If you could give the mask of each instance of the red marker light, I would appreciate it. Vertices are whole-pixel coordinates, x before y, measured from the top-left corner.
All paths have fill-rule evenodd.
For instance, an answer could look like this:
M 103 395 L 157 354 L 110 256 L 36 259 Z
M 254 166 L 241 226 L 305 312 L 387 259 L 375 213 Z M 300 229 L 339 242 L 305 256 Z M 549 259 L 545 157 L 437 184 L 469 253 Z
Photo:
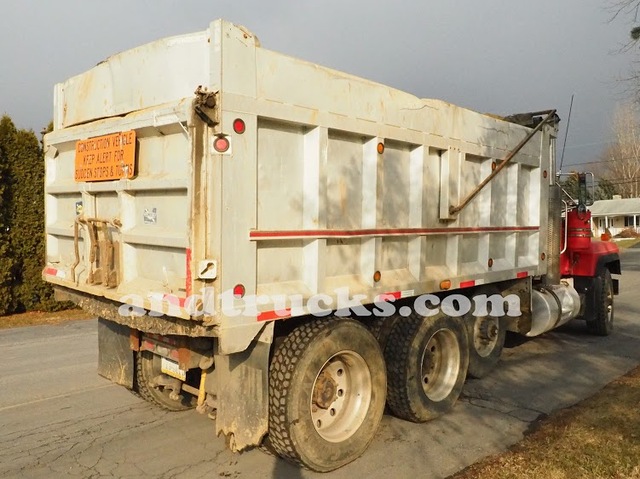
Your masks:
M 241 119 L 239 118 L 234 120 L 233 124 L 233 128 L 234 132 L 238 134 L 242 134 L 245 132 L 246 128 L 245 122 Z
M 216 137 L 213 143 L 214 148 L 217 152 L 222 153 L 223 153 L 229 150 L 230 146 L 230 142 L 229 141 L 226 137 L 222 136 L 217 136 L 219 137 Z
M 245 289 L 244 285 L 240 284 L 237 284 L 233 289 L 233 294 L 235 298 L 239 299 L 244 297 L 245 293 Z

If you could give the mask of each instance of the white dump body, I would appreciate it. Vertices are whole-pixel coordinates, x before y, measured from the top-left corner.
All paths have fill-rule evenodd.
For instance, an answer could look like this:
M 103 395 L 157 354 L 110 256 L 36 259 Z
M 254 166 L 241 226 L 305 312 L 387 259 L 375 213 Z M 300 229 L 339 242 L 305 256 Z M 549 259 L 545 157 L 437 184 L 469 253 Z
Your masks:
M 442 281 L 451 281 L 450 290 L 546 273 L 546 262 L 540 258 L 547 248 L 548 186 L 553 182 L 554 128 L 546 125 L 458 215 L 448 213 L 490 173 L 494 165 L 527 136 L 531 129 L 436 100 L 421 99 L 395 89 L 261 48 L 253 35 L 241 27 L 218 20 L 203 32 L 165 39 L 112 56 L 89 71 L 56 86 L 54 131 L 46 136 L 46 187 L 47 281 L 77 291 L 117 301 L 141 301 L 140 306 L 189 320 L 189 297 L 207 287 L 215 293 L 215 309 L 192 319 L 210 324 L 223 352 L 242 351 L 270 319 L 307 312 L 307 299 L 320 293 L 334 301 L 342 287 L 368 304 L 384 292 L 400 298 L 440 291 Z M 137 144 L 135 173 L 131 178 L 103 181 L 75 181 L 77 141 L 134 130 Z M 221 293 L 244 285 L 246 297 L 234 300 L 239 307 L 252 295 L 266 295 L 257 306 L 258 314 L 230 315 L 220 308 Z M 92 224 L 114 245 L 111 259 L 103 255 L 101 264 L 90 264 L 92 242 L 88 230 Z M 216 94 L 209 127 L 193 109 L 197 86 Z M 302 295 L 302 309 L 275 303 L 273 295 Z M 223 155 L 213 150 L 215 135 L 225 135 L 232 145 Z M 113 281 L 96 282 L 95 277 L 108 266 Z M 234 133 L 234 120 L 244 120 L 245 133 Z M 81 221 L 89 217 L 110 221 L 105 226 Z M 74 247 L 74 223 L 78 229 L 78 255 Z

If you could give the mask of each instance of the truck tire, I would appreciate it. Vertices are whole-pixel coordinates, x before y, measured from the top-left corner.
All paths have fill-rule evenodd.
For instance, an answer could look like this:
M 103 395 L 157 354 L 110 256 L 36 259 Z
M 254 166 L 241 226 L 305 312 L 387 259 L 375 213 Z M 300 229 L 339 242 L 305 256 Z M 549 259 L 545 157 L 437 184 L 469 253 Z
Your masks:
M 143 399 L 163 409 L 170 411 L 182 411 L 190 409 L 196 406 L 197 399 L 188 393 L 180 392 L 178 400 L 170 398 L 171 390 L 161 386 L 153 387 L 154 378 L 161 374 L 160 365 L 161 357 L 149 351 L 139 351 L 136 360 L 136 372 L 134 380 L 134 393 Z
M 367 326 L 371 332 L 378 341 L 382 352 L 385 350 L 388 337 L 398 317 L 394 315 L 389 317 L 377 317 L 370 321 Z
M 414 422 L 425 422 L 443 414 L 451 409 L 461 393 L 466 376 L 469 359 L 469 348 L 466 330 L 462 321 L 442 314 L 430 317 L 422 317 L 414 312 L 412 315 L 396 322 L 389 336 L 385 353 L 388 380 L 387 403 L 390 409 L 397 417 Z
M 465 319 L 465 324 L 469 341 L 469 357 L 468 376 L 479 379 L 485 377 L 495 369 L 499 361 L 505 343 L 506 331 L 499 318 L 490 316 L 480 317 L 476 317 L 472 315 L 468 315 Z
M 604 336 L 608 336 L 613 331 L 614 311 L 614 298 L 613 283 L 609 269 L 604 269 L 594 280 L 594 286 L 592 290 L 594 310 L 592 316 L 587 318 L 586 324 L 589 331 L 595 335 Z
M 284 459 L 318 472 L 327 472 L 338 468 L 358 458 L 372 441 L 381 420 L 385 406 L 386 378 L 383 356 L 376 340 L 365 326 L 353 320 L 329 318 L 303 324 L 294 329 L 275 350 L 270 367 L 269 402 L 269 441 L 274 450 Z

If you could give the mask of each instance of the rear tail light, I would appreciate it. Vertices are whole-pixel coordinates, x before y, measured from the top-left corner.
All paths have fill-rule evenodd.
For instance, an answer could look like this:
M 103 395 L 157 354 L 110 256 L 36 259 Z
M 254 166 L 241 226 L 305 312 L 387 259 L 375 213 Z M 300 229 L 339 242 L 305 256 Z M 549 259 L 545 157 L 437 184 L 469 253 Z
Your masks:
M 234 120 L 233 124 L 233 128 L 234 132 L 238 134 L 242 134 L 245 132 L 246 128 L 245 122 L 241 119 L 239 118 Z
M 240 284 L 237 284 L 233 289 L 233 294 L 235 298 L 239 299 L 244 297 L 245 293 L 245 289 L 244 285 Z
M 228 151 L 230 147 L 230 143 L 227 137 L 223 136 L 219 136 L 214 139 L 213 146 L 216 151 L 220 153 L 224 153 Z

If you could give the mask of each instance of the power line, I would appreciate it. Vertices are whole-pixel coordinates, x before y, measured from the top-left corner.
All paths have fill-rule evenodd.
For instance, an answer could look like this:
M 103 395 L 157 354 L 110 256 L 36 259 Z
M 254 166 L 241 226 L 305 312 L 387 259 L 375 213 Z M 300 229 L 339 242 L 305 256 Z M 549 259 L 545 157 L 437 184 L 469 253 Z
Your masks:
M 605 182 L 613 185 L 617 184 L 621 184 L 637 182 L 640 183 L 640 171 L 637 178 L 619 177 L 614 177 L 610 178 L 606 177 L 596 178 L 596 183 L 599 183 L 599 181 L 605 181 Z M 566 180 L 561 183 L 565 183 L 569 180 Z
M 568 145 L 567 148 L 568 149 L 584 148 L 584 147 L 601 145 L 606 144 L 610 144 L 615 142 L 615 140 L 610 140 L 606 141 L 601 141 L 588 143 L 576 144 Z
M 603 160 L 596 160 L 571 164 L 567 167 L 586 165 L 593 164 L 607 163 L 616 161 L 635 160 L 640 163 L 640 154 L 636 155 L 638 156 L 634 156 L 615 158 L 611 158 Z
M 617 181 L 613 181 L 607 180 L 607 181 L 610 185 L 617 186 L 631 184 L 640 184 L 640 176 L 639 178 L 621 179 Z

